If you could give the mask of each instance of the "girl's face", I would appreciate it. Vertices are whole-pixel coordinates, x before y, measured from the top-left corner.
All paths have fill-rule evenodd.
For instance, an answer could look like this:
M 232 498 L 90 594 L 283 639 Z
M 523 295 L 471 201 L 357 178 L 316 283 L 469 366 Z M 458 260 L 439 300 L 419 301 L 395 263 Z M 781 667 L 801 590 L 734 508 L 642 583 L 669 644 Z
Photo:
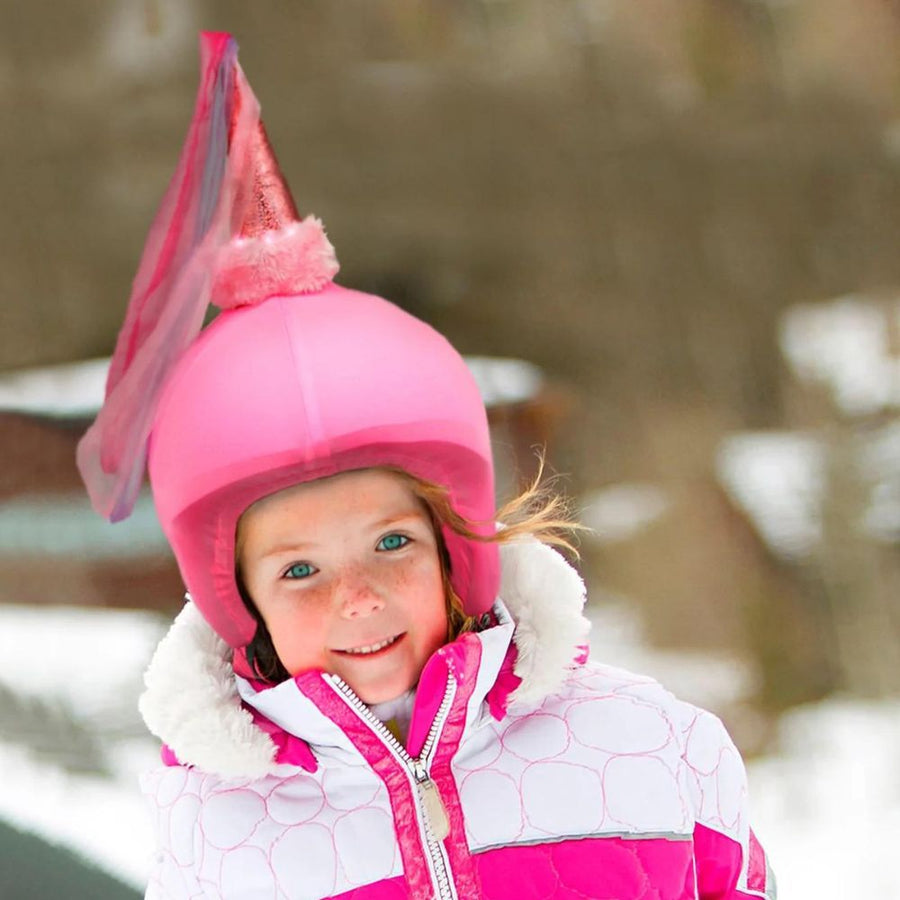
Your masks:
M 238 563 L 245 586 L 267 626 L 279 658 L 292 676 L 311 668 L 339 675 L 365 703 L 372 704 L 396 698 L 415 685 L 427 659 L 446 641 L 448 624 L 438 544 L 428 511 L 401 476 L 383 469 L 354 471 L 292 487 L 258 501 L 243 514 L 237 530 Z

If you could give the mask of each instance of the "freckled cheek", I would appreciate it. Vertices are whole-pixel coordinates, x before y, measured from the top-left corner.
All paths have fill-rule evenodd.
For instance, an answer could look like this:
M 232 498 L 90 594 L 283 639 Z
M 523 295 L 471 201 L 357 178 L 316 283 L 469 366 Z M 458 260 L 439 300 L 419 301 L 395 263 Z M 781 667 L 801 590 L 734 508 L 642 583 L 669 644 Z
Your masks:
M 390 573 L 383 583 L 385 588 L 392 592 L 398 592 L 403 591 L 416 583 L 419 577 L 416 572 L 407 568 L 403 568 Z
M 269 625 L 270 632 L 276 652 L 284 665 L 292 675 L 308 669 L 324 666 L 326 654 L 326 636 L 327 628 L 320 616 L 283 615 Z
M 407 590 L 403 593 L 414 604 L 416 617 L 420 624 L 422 636 L 429 645 L 432 651 L 446 641 L 447 629 L 447 604 L 442 574 L 439 562 L 435 559 L 426 561 L 414 572 L 408 573 Z
M 389 595 L 397 599 L 404 598 L 414 599 L 417 603 L 426 602 L 437 595 L 440 599 L 441 609 L 444 605 L 444 592 L 443 581 L 440 568 L 437 562 L 424 561 L 413 566 L 401 568 L 391 574 L 390 578 L 383 583 L 383 588 Z

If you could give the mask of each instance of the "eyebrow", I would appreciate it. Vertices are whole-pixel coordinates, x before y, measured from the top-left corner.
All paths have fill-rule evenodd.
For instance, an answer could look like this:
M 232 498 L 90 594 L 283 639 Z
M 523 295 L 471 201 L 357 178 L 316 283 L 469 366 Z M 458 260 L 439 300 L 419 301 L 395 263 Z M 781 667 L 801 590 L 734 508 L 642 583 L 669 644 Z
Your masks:
M 371 522 L 368 527 L 374 532 L 409 520 L 421 520 L 430 527 L 427 517 L 417 511 L 409 511 L 390 516 Z M 319 545 L 314 541 L 280 544 L 260 554 L 259 558 L 262 559 L 283 554 L 301 552 L 315 548 Z
M 293 543 L 278 545 L 270 549 L 259 555 L 258 559 L 263 559 L 274 556 L 290 553 L 297 553 L 318 546 L 313 542 L 307 542 L 303 543 Z
M 428 517 L 416 511 L 409 511 L 386 517 L 380 520 L 373 522 L 371 527 L 376 530 L 393 525 L 408 520 L 421 520 L 427 523 Z

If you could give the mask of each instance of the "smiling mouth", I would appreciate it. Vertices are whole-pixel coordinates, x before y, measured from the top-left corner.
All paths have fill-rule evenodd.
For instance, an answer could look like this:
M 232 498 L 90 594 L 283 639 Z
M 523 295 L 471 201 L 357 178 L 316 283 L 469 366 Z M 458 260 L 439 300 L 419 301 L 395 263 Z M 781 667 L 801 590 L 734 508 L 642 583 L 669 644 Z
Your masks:
M 370 656 L 381 652 L 387 649 L 397 642 L 403 635 L 402 633 L 390 637 L 376 643 L 352 648 L 337 650 L 336 652 L 349 656 Z

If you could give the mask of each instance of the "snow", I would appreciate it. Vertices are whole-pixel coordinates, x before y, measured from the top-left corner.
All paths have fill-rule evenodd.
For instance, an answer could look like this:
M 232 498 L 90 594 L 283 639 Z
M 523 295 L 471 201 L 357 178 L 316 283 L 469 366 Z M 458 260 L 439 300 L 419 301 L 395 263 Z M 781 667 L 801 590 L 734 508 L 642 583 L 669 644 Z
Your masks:
M 860 493 L 862 511 L 855 523 L 856 528 L 873 540 L 891 544 L 900 539 L 900 424 L 895 423 L 844 436 L 844 445 L 831 445 L 827 437 L 798 432 L 743 433 L 731 436 L 722 441 L 717 452 L 717 471 L 719 480 L 734 501 L 747 515 L 764 541 L 776 556 L 789 561 L 800 561 L 814 553 L 821 541 L 823 508 L 827 502 L 829 453 L 849 451 L 842 465 L 851 467 L 850 476 L 856 479 Z
M 790 900 L 844 900 L 848 898 L 888 898 L 900 896 L 900 871 L 895 864 L 896 848 L 900 842 L 900 768 L 897 763 L 900 746 L 900 700 L 873 702 L 845 699 L 833 699 L 796 710 L 783 718 L 780 727 L 780 753 L 753 763 L 748 767 L 754 829 L 767 850 L 777 877 L 780 897 Z
M 155 848 L 150 818 L 137 788 L 137 774 L 158 764 L 158 747 L 142 728 L 135 707 L 141 674 L 166 625 L 159 617 L 145 612 L 0 606 L 0 686 L 27 700 L 40 701 L 53 710 L 63 712 L 101 739 L 106 775 L 67 769 L 48 751 L 41 752 L 25 742 L 13 744 L 7 723 L 0 741 L 0 770 L 15 777 L 4 777 L 0 791 L 0 817 L 21 830 L 33 832 L 82 854 L 109 873 L 134 887 L 143 887 Z M 35 648 L 42 650 L 41 665 L 35 665 Z
M 520 359 L 468 356 L 465 361 L 477 384 L 483 400 L 487 407 L 528 402 L 535 397 L 543 385 L 543 376 L 540 369 L 533 364 Z
M 748 515 L 769 547 L 780 557 L 788 559 L 800 558 L 813 552 L 821 537 L 821 511 L 824 480 L 825 451 L 819 439 L 809 435 L 786 432 L 760 432 L 735 435 L 724 440 L 717 453 L 717 469 L 719 480 L 736 502 Z
M 141 753 L 128 755 L 116 765 L 114 777 L 75 775 L 37 758 L 23 748 L 0 742 L 0 765 L 4 772 L 16 773 L 14 778 L 5 778 L 0 795 L 0 816 L 18 829 L 39 834 L 51 843 L 62 845 L 89 859 L 99 868 L 122 881 L 139 889 L 145 887 L 155 845 L 149 814 L 138 792 L 136 780 L 139 772 L 153 766 L 159 755 L 142 742 Z
M 0 684 L 21 696 L 33 698 L 51 698 L 78 716 L 92 721 L 121 708 L 129 710 L 127 716 L 137 722 L 137 713 L 129 707 L 144 666 L 165 629 L 165 623 L 159 615 L 145 612 L 63 607 L 0 605 Z M 47 664 L 34 666 L 34 649 L 38 645 Z
M 900 302 L 882 303 L 852 295 L 823 304 L 801 304 L 790 308 L 781 319 L 779 339 L 783 355 L 801 380 L 829 387 L 837 407 L 848 415 L 864 415 L 900 406 L 900 359 L 890 352 L 891 335 L 900 323 Z
M 893 543 L 900 540 L 900 423 L 893 423 L 875 430 L 862 441 L 858 464 L 861 476 L 872 485 L 869 505 L 864 514 L 862 526 L 873 537 L 884 542 Z
M 754 685 L 754 674 L 748 667 L 729 655 L 652 649 L 645 644 L 640 619 L 633 607 L 622 597 L 606 593 L 601 595 L 601 601 L 590 604 L 585 611 L 592 623 L 589 641 L 592 659 L 654 678 L 680 698 L 704 707 L 715 710 L 740 701 L 751 692 Z
M 108 357 L 69 364 L 16 371 L 3 374 L 0 378 L 0 410 L 9 410 L 43 415 L 91 418 L 96 414 L 103 402 L 106 378 L 110 361 Z
M 70 495 L 23 495 L 0 503 L 0 553 L 10 556 L 20 553 L 34 554 L 37 550 L 95 560 L 122 558 L 137 560 L 146 556 L 156 557 L 169 555 L 170 551 L 158 520 L 153 502 L 148 492 L 139 496 L 131 517 L 113 525 L 95 513 L 86 495 L 79 493 Z
M 615 543 L 629 539 L 662 517 L 669 508 L 669 501 L 664 491 L 654 485 L 638 483 L 621 483 L 590 492 L 585 496 L 579 520 L 593 532 L 592 538 L 599 543 Z
M 900 537 L 900 423 L 881 424 L 875 415 L 900 410 L 900 355 L 895 351 L 900 330 L 900 300 L 883 301 L 857 296 L 847 296 L 828 303 L 792 306 L 781 318 L 779 339 L 783 354 L 799 381 L 827 387 L 843 420 L 830 422 L 816 433 L 796 432 L 743 433 L 727 438 L 720 445 L 716 460 L 719 480 L 776 556 L 794 563 L 812 555 L 821 541 L 823 510 L 830 502 L 835 477 L 858 489 L 860 502 L 853 525 L 872 540 L 894 544 Z

